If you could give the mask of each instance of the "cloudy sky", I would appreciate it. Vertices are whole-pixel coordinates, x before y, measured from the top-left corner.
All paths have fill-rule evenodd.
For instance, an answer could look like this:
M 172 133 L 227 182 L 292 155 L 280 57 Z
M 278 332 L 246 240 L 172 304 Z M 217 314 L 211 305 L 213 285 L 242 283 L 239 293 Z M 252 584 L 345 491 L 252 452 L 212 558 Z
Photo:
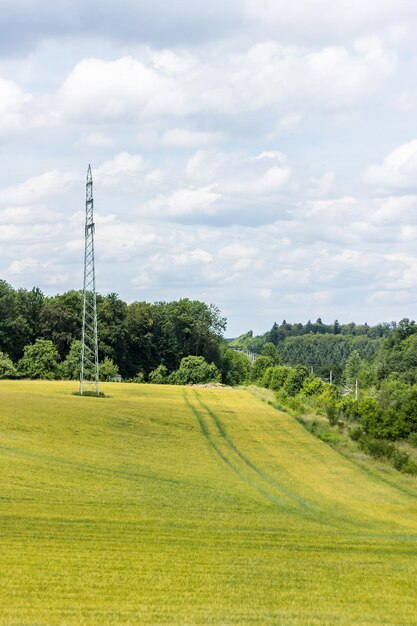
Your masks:
M 227 318 L 229 337 L 251 329 L 263 333 L 275 321 L 335 320 L 373 323 L 417 316 L 417 4 L 412 0 L 210 0 L 106 0 L 0 0 L 0 275 L 16 288 L 38 286 L 48 295 L 82 287 L 85 177 L 89 162 L 93 169 L 96 228 L 97 289 L 102 293 L 117 292 L 124 301 L 157 301 L 189 297 L 215 303 Z

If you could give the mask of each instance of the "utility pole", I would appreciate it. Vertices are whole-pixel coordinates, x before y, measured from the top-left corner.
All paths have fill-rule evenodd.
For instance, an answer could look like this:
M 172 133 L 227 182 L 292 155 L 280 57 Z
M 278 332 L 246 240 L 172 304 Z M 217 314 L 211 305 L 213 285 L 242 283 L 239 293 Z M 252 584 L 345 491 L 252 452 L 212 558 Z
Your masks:
M 330 372 L 329 378 L 330 384 L 333 384 L 333 372 L 331 369 Z
M 80 384 L 80 396 L 87 392 L 94 395 L 100 395 L 99 386 L 98 345 L 97 322 L 94 243 L 94 234 L 95 228 L 93 210 L 93 187 L 91 167 L 89 164 L 87 172 L 86 191 L 85 249 L 84 264 L 83 303 L 82 330 Z
M 358 379 L 356 379 L 355 384 L 355 400 L 358 401 Z

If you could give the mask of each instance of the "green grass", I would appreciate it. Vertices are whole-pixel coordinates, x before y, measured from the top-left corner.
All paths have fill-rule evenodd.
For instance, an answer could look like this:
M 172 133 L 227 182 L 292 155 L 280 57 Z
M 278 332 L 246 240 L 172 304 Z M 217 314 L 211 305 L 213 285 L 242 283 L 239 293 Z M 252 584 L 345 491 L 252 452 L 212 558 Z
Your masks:
M 102 385 L 106 399 L 74 396 L 75 383 L 0 381 L 0 624 L 15 625 L 213 624 L 339 625 L 417 625 L 417 479 L 352 462 L 308 432 L 295 419 L 268 406 L 245 390 L 114 384 Z

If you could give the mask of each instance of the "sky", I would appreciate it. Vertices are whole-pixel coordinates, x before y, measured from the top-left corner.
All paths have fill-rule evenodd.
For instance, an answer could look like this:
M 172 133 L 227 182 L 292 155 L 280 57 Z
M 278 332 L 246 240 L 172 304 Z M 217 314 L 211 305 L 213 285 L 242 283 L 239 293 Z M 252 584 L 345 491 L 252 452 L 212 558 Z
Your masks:
M 304 322 L 322 317 L 323 322 L 387 322 L 417 315 L 417 3 L 410 0 L 213 0 L 209 3 L 198 0 L 89 0 L 0 0 L 0 276 L 16 288 L 40 287 L 47 296 L 82 287 L 86 173 L 89 162 L 93 172 L 96 233 L 96 280 L 99 293 L 117 293 L 124 301 L 168 301 L 185 297 L 216 304 L 228 321 L 227 336 L 270 330 L 274 321 Z

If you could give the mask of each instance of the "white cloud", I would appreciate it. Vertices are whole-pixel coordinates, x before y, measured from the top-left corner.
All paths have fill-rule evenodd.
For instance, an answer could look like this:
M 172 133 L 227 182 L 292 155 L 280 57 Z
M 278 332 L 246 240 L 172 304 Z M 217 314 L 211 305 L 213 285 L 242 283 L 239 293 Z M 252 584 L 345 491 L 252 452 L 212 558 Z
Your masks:
M 0 206 L 17 206 L 27 204 L 32 204 L 40 200 L 53 197 L 56 198 L 63 193 L 67 193 L 77 183 L 81 183 L 81 176 L 75 172 L 61 172 L 56 169 L 28 179 L 23 183 L 19 185 L 8 187 L 0 191 Z
M 314 196 L 321 197 L 328 196 L 334 187 L 335 177 L 335 173 L 330 171 L 331 172 L 325 172 L 322 176 L 317 178 L 313 177 L 311 178 L 312 188 L 311 192 Z
M 372 209 L 369 213 L 369 217 L 375 224 L 385 224 L 394 225 L 409 219 L 416 215 L 417 205 L 417 196 L 411 195 L 405 195 L 403 196 L 390 196 L 376 199 L 372 204 Z
M 335 2 L 331 0 L 318 0 L 314 2 L 304 1 L 294 2 L 290 0 L 244 0 L 243 7 L 248 18 L 262 23 L 263 27 L 276 32 L 280 38 L 315 42 L 332 38 L 342 39 L 351 37 L 377 29 L 383 29 L 389 32 L 402 32 L 404 28 L 416 15 L 415 4 L 409 0 L 386 0 L 382 3 L 378 0 L 364 0 L 360 2 Z
M 267 159 L 273 160 L 277 160 L 281 163 L 282 163 L 286 161 L 286 157 L 282 152 L 276 151 L 263 151 L 254 157 L 254 160 L 257 161 Z
M 417 188 L 417 140 L 415 139 L 396 148 L 386 156 L 381 164 L 376 164 L 369 166 L 365 173 L 365 182 L 373 186 L 384 189 L 410 190 Z
M 355 42 L 353 50 L 340 46 L 330 46 L 317 50 L 313 50 L 284 46 L 272 41 L 258 43 L 238 58 L 228 76 L 234 96 L 234 106 L 239 110 L 247 108 L 253 110 L 280 105 L 298 104 L 301 98 L 310 105 L 328 110 L 349 108 L 372 92 L 387 78 L 391 75 L 396 66 L 396 58 L 384 49 L 382 42 L 375 37 Z
M 138 209 L 138 213 L 155 217 L 161 217 L 165 219 L 192 216 L 204 216 L 216 214 L 217 210 L 215 204 L 220 196 L 208 189 L 202 188 L 195 189 L 185 188 L 173 192 L 169 195 L 161 195 L 143 205 Z
M 186 112 L 185 100 L 179 83 L 167 75 L 137 59 L 127 55 L 114 61 L 107 61 L 97 58 L 86 59 L 78 63 L 67 77 L 60 90 L 59 95 L 62 107 L 68 117 L 77 120 L 102 121 L 135 120 L 141 116 L 152 117 L 169 114 L 179 115 Z
M 32 97 L 30 94 L 26 93 L 14 82 L 0 78 L 0 132 L 3 133 L 20 128 L 24 123 L 23 112 L 24 106 L 29 103 Z
M 39 268 L 40 264 L 38 260 L 31 257 L 25 257 L 19 260 L 15 260 L 10 264 L 9 271 L 13 274 L 20 274 L 24 273 L 25 274 Z
M 187 265 L 191 264 L 200 263 L 206 264 L 211 262 L 213 260 L 213 256 L 208 251 L 201 249 L 194 249 L 188 252 L 183 252 L 179 254 L 174 254 L 173 257 L 174 263 L 177 265 Z
M 219 143 L 223 137 L 222 133 L 218 132 L 211 132 L 193 131 L 183 128 L 175 128 L 165 132 L 162 138 L 162 143 L 167 146 L 171 147 L 186 148 L 197 148 L 211 145 Z
M 133 178 L 144 169 L 144 160 L 142 156 L 137 154 L 133 155 L 126 152 L 121 152 L 114 157 L 93 170 L 93 180 L 98 182 L 100 184 L 107 186 L 119 185 L 124 178 Z
M 87 135 L 87 136 L 82 142 L 87 146 L 99 148 L 108 148 L 114 146 L 114 140 L 104 134 L 104 133 L 95 132 Z

